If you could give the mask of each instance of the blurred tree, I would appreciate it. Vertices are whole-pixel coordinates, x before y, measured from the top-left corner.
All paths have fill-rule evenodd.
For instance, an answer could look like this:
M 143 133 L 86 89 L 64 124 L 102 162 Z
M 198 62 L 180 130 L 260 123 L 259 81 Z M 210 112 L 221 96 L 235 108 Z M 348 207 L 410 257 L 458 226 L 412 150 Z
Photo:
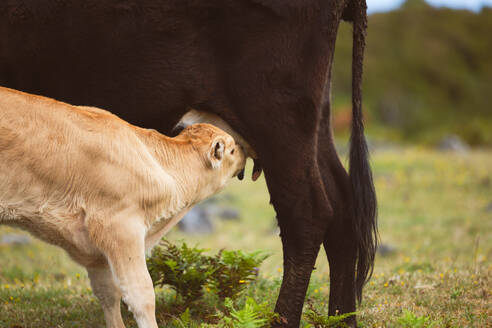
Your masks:
M 369 23 L 364 78 L 364 104 L 371 120 L 370 128 L 396 131 L 400 137 L 412 141 L 434 142 L 446 134 L 457 134 L 471 144 L 492 144 L 492 102 L 489 98 L 492 94 L 492 9 L 486 7 L 479 13 L 462 10 L 441 9 L 432 7 L 422 0 L 407 0 L 400 9 L 391 12 L 374 14 L 369 17 Z M 349 24 L 345 23 L 340 26 L 333 75 L 333 98 L 335 118 L 350 109 L 351 28 Z
M 406 0 L 401 6 L 402 9 L 416 9 L 414 8 L 420 9 L 430 7 L 430 5 L 424 0 Z

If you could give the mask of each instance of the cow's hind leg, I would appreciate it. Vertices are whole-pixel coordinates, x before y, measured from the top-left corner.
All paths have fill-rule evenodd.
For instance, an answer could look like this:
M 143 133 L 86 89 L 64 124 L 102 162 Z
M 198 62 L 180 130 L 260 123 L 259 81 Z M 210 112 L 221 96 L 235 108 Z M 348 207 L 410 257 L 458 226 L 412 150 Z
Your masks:
M 338 200 L 334 203 L 334 216 L 329 220 L 330 224 L 326 232 L 325 239 L 323 243 L 330 267 L 330 286 L 329 309 L 329 315 L 338 315 L 356 312 L 356 289 L 355 284 L 356 272 L 357 250 L 358 241 L 354 229 L 353 224 L 352 213 L 348 196 L 348 189 L 340 186 L 339 182 L 348 179 L 346 172 L 342 169 L 335 169 L 331 168 L 328 172 L 324 172 L 325 177 L 324 182 L 328 186 L 327 193 L 330 189 L 337 191 L 329 193 Z M 356 327 L 356 317 L 353 315 L 346 319 L 346 323 L 352 327 Z M 336 179 L 333 175 L 337 175 Z
M 330 197 L 333 208 L 333 216 L 327 219 L 329 223 L 323 243 L 330 267 L 330 282 L 329 315 L 352 313 L 356 311 L 356 299 L 361 296 L 362 286 L 356 285 L 358 255 L 361 248 L 361 237 L 356 233 L 357 225 L 354 215 L 352 192 L 349 178 L 336 153 L 329 129 L 329 122 L 323 122 L 319 141 L 318 160 L 325 190 Z M 344 320 L 352 327 L 356 327 L 356 316 L 354 315 Z
M 329 119 L 321 122 L 319 138 L 318 158 L 319 168 L 323 183 L 324 189 L 331 201 L 333 212 L 324 219 L 328 222 L 325 232 L 323 244 L 329 263 L 330 273 L 329 315 L 335 315 L 356 312 L 355 270 L 357 255 L 357 241 L 354 232 L 350 196 L 350 183 L 346 172 L 339 159 L 334 146 L 329 128 Z M 355 327 L 356 320 L 355 315 L 348 318 L 345 322 Z
M 320 155 L 324 156 L 324 160 L 319 160 L 320 164 L 320 170 L 323 177 L 325 189 L 332 199 L 333 209 L 333 217 L 328 219 L 330 223 L 326 231 L 325 239 L 323 243 L 330 267 L 330 286 L 329 315 L 345 314 L 355 312 L 356 308 L 356 292 L 355 285 L 357 253 L 357 249 L 358 241 L 356 237 L 350 197 L 350 186 L 347 173 L 341 164 L 336 154 L 333 145 L 327 141 L 323 145 L 324 151 L 320 151 Z M 355 326 L 355 316 L 352 316 L 345 321 Z
M 121 293 L 114 281 L 109 265 L 106 263 L 96 266 L 86 267 L 89 276 L 93 292 L 99 300 L 103 310 L 107 328 L 125 328 L 121 315 L 120 307 Z
M 349 225 L 344 220 L 340 220 L 333 223 L 329 228 L 324 242 L 323 243 L 328 258 L 330 269 L 330 287 L 329 310 L 329 315 L 337 315 L 356 312 L 355 272 L 357 256 L 356 241 Z M 348 318 L 346 322 L 355 327 L 355 315 Z
M 319 136 L 318 160 L 321 168 L 325 189 L 329 194 L 338 195 L 338 202 L 334 201 L 334 216 L 333 224 L 329 227 L 324 244 L 330 265 L 330 275 L 331 281 L 329 310 L 330 314 L 354 312 L 355 308 L 355 299 L 361 300 L 363 287 L 372 272 L 378 240 L 377 229 L 377 203 L 368 156 L 368 149 L 364 134 L 364 127 L 362 111 L 362 72 L 363 56 L 367 23 L 366 6 L 365 1 L 352 0 L 348 2 L 343 14 L 344 18 L 353 21 L 352 101 L 352 120 L 349 155 L 349 175 L 342 167 L 335 150 L 330 131 L 330 102 L 328 101 L 323 109 L 324 120 L 322 120 Z M 355 316 L 348 320 L 352 326 L 356 327 Z

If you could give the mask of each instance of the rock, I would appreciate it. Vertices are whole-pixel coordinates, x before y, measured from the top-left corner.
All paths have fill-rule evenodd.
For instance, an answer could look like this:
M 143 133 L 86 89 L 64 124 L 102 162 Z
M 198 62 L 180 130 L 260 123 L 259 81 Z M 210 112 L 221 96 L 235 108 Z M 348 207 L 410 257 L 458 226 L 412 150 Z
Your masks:
M 14 234 L 7 234 L 0 237 L 0 244 L 9 245 L 22 245 L 29 244 L 31 243 L 31 239 L 30 237 L 26 235 Z
M 488 212 L 492 212 L 492 201 L 486 206 L 485 211 Z
M 221 200 L 229 202 L 234 201 L 236 198 L 230 193 L 224 193 L 226 194 L 221 194 Z
M 201 201 L 201 205 L 206 205 L 217 204 L 219 202 L 219 198 L 216 196 L 212 196 L 214 197 L 211 197 L 207 199 L 202 202 Z
M 394 247 L 390 245 L 381 243 L 381 244 L 378 245 L 377 249 L 377 253 L 384 257 L 390 255 L 395 252 L 395 247 Z
M 270 228 L 267 229 L 266 232 L 267 235 L 273 235 L 280 236 L 280 230 L 276 216 L 271 219 L 271 223 L 272 221 Z
M 437 145 L 437 149 L 441 151 L 448 151 L 460 153 L 467 153 L 470 149 L 470 148 L 462 139 L 455 135 L 448 135 L 443 138 Z
M 340 140 L 336 139 L 335 142 L 335 146 L 336 150 L 340 157 L 346 157 L 349 151 L 349 145 L 345 142 L 341 142 Z
M 398 275 L 395 275 L 389 278 L 388 283 L 390 285 L 394 285 L 398 283 L 401 279 L 400 275 L 396 274 Z
M 435 284 L 423 284 L 419 282 L 413 287 L 416 289 L 432 289 L 437 285 Z
M 66 276 L 65 274 L 61 273 L 55 273 L 53 276 L 56 281 L 61 281 L 65 280 Z
M 209 234 L 215 231 L 213 224 L 210 219 L 210 215 L 206 209 L 207 208 L 200 204 L 191 209 L 183 218 L 178 224 L 179 229 L 185 233 L 194 234 Z
M 233 208 L 225 208 L 221 210 L 220 211 L 218 214 L 219 217 L 225 220 L 238 220 L 240 217 L 239 211 L 237 209 Z

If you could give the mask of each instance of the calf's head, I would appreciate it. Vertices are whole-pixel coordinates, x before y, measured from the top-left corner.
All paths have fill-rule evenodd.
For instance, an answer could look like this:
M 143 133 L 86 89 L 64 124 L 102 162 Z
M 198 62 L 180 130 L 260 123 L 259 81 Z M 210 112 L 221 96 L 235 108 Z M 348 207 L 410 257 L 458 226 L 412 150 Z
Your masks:
M 246 156 L 243 147 L 234 141 L 232 136 L 220 129 L 210 124 L 204 123 L 200 123 L 187 126 L 177 137 L 186 140 L 190 142 L 200 161 L 200 171 L 198 177 L 202 183 L 207 184 L 207 189 L 211 187 L 211 192 L 215 192 L 221 189 L 231 177 L 243 175 L 246 160 Z
M 183 116 L 173 130 L 174 136 L 186 127 L 198 123 L 208 123 L 220 128 L 231 135 L 238 144 L 241 145 L 245 153 L 246 157 L 252 157 L 254 164 L 252 175 L 252 180 L 255 181 L 260 177 L 262 169 L 258 155 L 251 145 L 224 120 L 217 115 L 209 112 L 200 111 L 193 109 L 191 109 Z M 242 174 L 237 177 L 242 180 Z

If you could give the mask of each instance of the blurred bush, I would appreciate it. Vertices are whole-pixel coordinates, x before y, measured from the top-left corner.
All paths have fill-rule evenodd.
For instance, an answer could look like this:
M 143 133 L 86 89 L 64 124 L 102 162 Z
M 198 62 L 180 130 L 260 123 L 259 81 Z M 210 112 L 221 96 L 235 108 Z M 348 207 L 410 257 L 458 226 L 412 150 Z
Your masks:
M 373 134 L 411 142 L 434 143 L 447 134 L 457 135 L 472 145 L 492 145 L 492 106 L 488 98 L 492 93 L 492 8 L 484 8 L 478 13 L 468 11 L 432 7 L 422 0 L 407 0 L 400 9 L 391 12 L 372 14 L 369 19 L 364 77 L 364 102 L 367 119 L 371 121 L 368 127 Z M 333 72 L 333 99 L 335 132 L 344 134 L 348 131 L 351 106 L 351 75 L 352 29 L 350 24 L 342 23 L 338 35 Z

